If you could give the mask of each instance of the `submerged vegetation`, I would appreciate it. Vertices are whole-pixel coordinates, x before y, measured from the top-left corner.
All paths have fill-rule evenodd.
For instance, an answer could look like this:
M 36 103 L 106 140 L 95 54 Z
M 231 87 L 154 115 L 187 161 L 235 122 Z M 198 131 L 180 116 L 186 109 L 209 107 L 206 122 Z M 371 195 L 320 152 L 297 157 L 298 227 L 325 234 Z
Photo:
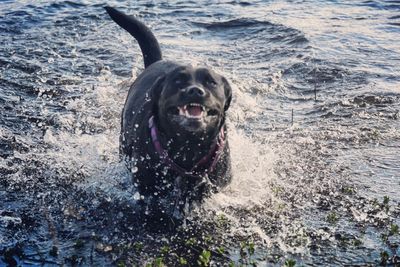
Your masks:
M 253 233 L 249 235 L 234 236 L 226 238 L 226 231 L 232 231 L 235 223 L 222 214 L 215 214 L 206 220 L 196 217 L 192 219 L 197 221 L 201 219 L 201 224 L 192 225 L 188 224 L 168 233 L 161 233 L 151 236 L 151 231 L 145 234 L 151 238 L 138 241 L 120 243 L 108 242 L 96 235 L 89 237 L 76 239 L 72 244 L 75 252 L 66 257 L 62 247 L 55 245 L 48 250 L 48 256 L 43 254 L 27 255 L 17 246 L 3 251 L 3 261 L 11 265 L 16 257 L 39 263 L 47 263 L 56 262 L 62 254 L 68 264 L 93 264 L 95 255 L 108 255 L 116 266 L 130 266 L 146 262 L 145 266 L 159 267 L 166 266 L 214 266 L 220 264 L 228 266 L 263 266 L 272 264 L 278 266 L 307 266 L 300 253 L 289 253 L 277 250 L 272 246 L 265 246 L 262 239 Z M 336 228 L 339 218 L 332 212 L 328 213 L 327 218 L 330 218 L 327 225 L 315 231 L 307 230 L 301 234 L 297 228 L 297 236 L 286 235 L 286 244 L 293 246 L 306 242 L 311 250 L 332 245 L 341 250 L 353 250 L 357 251 L 363 248 L 364 233 L 372 229 L 380 231 L 381 241 L 386 249 L 376 252 L 377 258 L 373 263 L 380 263 L 384 265 L 398 264 L 399 260 L 398 252 L 400 239 L 399 226 L 390 219 L 382 219 L 382 213 L 387 214 L 394 212 L 399 212 L 398 207 L 391 205 L 389 199 L 385 198 L 382 202 L 370 199 L 371 210 L 367 211 L 368 215 L 360 220 L 359 214 L 355 215 L 350 213 L 342 216 L 353 216 L 359 230 L 359 234 L 349 235 Z M 275 229 L 270 235 L 279 234 L 280 230 Z

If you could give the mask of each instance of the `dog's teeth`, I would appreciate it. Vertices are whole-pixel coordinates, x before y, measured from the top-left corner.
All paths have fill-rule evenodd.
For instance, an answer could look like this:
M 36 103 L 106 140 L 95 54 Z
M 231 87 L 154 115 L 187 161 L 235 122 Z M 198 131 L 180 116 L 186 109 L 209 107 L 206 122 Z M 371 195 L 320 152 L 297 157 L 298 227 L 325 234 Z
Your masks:
M 187 111 L 186 106 L 182 106 L 184 107 L 178 107 L 179 111 L 179 115 L 184 116 L 186 116 Z
M 204 109 L 206 108 L 202 105 L 197 103 L 191 103 L 185 106 L 185 110 L 187 107 L 188 106 L 196 106 L 201 107 L 202 111 L 206 110 Z
M 189 103 L 189 104 L 182 106 L 180 106 L 178 107 L 179 111 L 179 115 L 184 116 L 188 118 L 193 118 L 198 119 L 202 117 L 204 113 L 205 108 L 203 105 L 196 103 Z M 201 111 L 200 114 L 196 115 L 191 115 L 189 109 L 190 111 L 190 107 L 200 107 Z

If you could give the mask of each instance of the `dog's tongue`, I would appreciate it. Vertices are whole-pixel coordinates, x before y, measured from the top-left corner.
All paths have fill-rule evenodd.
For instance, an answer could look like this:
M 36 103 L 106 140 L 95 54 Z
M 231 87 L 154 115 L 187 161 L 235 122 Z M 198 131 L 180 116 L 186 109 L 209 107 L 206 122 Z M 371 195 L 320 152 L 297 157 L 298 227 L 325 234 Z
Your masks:
M 197 116 L 195 117 L 201 116 L 202 112 L 202 108 L 199 106 L 188 106 L 187 108 L 187 112 L 188 112 L 190 116 Z

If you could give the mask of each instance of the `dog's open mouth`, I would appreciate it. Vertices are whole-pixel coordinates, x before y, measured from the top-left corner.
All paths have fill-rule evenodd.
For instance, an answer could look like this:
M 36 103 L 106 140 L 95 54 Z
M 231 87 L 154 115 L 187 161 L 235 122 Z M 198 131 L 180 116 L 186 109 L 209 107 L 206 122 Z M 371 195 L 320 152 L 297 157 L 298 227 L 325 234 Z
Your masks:
M 197 103 L 190 103 L 188 104 L 174 107 L 169 109 L 169 112 L 173 115 L 178 115 L 188 119 L 199 120 L 200 120 L 207 116 L 214 116 L 218 115 L 218 111 L 214 109 L 208 108 L 205 106 L 201 104 Z
M 204 113 L 205 109 L 205 108 L 203 105 L 195 103 L 191 103 L 186 105 L 178 107 L 179 111 L 179 115 L 184 116 L 188 118 L 195 119 L 201 119 Z

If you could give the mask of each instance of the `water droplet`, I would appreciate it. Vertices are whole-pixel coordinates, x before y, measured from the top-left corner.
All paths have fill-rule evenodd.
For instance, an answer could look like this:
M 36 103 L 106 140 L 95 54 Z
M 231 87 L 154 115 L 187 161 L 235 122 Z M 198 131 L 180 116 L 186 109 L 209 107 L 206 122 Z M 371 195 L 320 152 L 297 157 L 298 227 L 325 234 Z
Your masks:
M 138 168 L 135 166 L 134 165 L 131 169 L 131 171 L 133 174 L 138 172 Z
M 139 193 L 140 192 L 136 192 L 133 196 L 133 197 L 135 200 L 139 200 L 141 197 Z
M 168 173 L 168 169 L 166 168 L 165 167 L 162 171 L 163 175 L 167 175 Z M 163 183 L 166 183 L 166 180 L 163 180 Z

